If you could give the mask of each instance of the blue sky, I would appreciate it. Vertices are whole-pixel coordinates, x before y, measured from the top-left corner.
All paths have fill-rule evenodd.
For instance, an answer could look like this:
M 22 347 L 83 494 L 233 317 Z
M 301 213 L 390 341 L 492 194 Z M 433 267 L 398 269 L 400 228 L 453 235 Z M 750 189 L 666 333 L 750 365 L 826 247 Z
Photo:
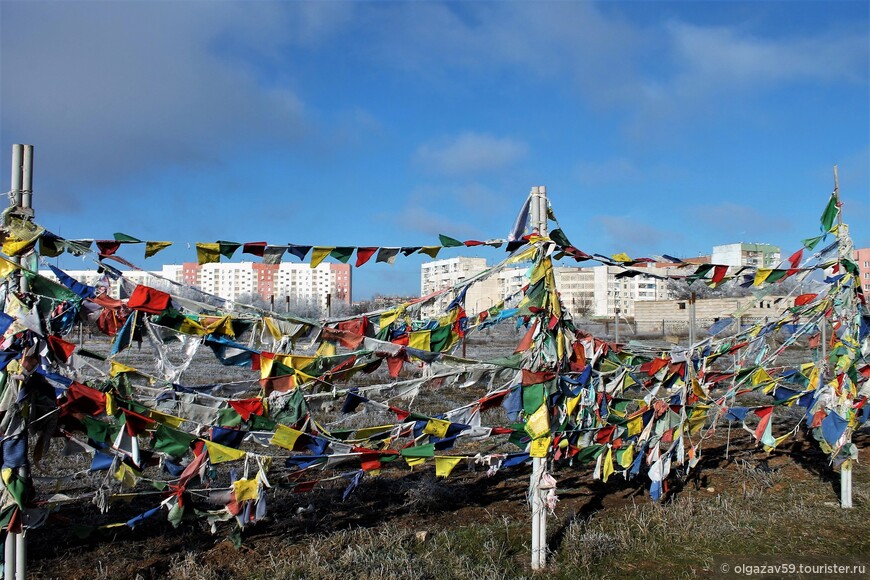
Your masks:
M 867 2 L 464 2 L 460 3 L 382 2 L 0 2 L 0 179 L 9 184 L 9 146 L 21 142 L 35 144 L 34 204 L 39 222 L 64 237 L 111 238 L 116 231 L 176 245 L 145 261 L 140 246 L 126 247 L 120 255 L 146 268 L 196 259 L 193 243 L 222 240 L 329 245 L 420 245 L 437 243 L 438 232 L 462 239 L 504 237 L 531 186 L 546 185 L 556 214 L 572 242 L 588 253 L 686 256 L 709 253 L 712 245 L 742 241 L 774 243 L 789 253 L 818 231 L 818 218 L 833 187 L 832 166 L 838 163 L 844 212 L 857 246 L 870 246 L 870 16 Z M 394 266 L 369 264 L 354 272 L 354 296 L 419 293 L 419 257 L 398 258 Z M 92 265 L 65 256 L 60 265 L 81 269 Z M 494 263 L 503 251 L 480 251 Z

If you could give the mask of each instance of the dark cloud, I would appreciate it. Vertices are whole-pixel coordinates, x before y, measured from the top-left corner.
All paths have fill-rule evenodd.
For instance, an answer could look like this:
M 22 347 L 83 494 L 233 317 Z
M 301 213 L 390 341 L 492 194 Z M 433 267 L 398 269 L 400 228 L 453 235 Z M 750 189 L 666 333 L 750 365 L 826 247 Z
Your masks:
M 76 204 L 82 196 L 152 171 L 170 172 L 175 168 L 220 166 L 234 155 L 258 147 L 276 147 L 295 143 L 307 133 L 306 106 L 291 88 L 260 83 L 254 70 L 239 56 L 247 45 L 261 54 L 277 54 L 285 37 L 304 43 L 305 37 L 291 34 L 308 21 L 316 29 L 330 29 L 331 12 L 318 13 L 309 3 L 298 3 L 300 13 L 291 18 L 284 6 L 264 3 L 188 2 L 115 2 L 71 3 L 15 2 L 2 5 L 2 128 L 4 147 L 14 142 L 36 143 L 41 208 Z

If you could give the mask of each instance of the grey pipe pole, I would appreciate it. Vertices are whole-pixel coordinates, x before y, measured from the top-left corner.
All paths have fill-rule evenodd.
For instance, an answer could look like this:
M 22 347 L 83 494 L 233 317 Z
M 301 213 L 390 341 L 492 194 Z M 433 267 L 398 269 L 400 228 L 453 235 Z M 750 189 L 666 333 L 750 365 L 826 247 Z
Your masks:
M 20 205 L 24 208 L 32 208 L 32 193 L 33 159 L 34 149 L 33 145 L 23 145 L 22 174 L 21 201 Z
M 13 205 L 17 206 L 21 206 L 22 198 L 22 182 L 23 178 L 22 171 L 22 167 L 24 152 L 24 146 L 20 144 L 13 144 L 12 149 L 11 180 L 11 189 Z

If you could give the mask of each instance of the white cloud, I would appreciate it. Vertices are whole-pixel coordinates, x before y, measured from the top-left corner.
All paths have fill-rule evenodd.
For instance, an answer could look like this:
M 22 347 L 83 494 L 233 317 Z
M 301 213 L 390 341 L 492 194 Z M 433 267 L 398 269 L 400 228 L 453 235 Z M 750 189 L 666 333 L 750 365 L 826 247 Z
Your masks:
M 415 162 L 427 170 L 448 175 L 473 174 L 498 170 L 521 159 L 528 154 L 528 146 L 524 142 L 510 138 L 501 138 L 486 134 L 467 132 L 456 137 L 438 142 L 425 144 L 419 147 L 414 158 Z

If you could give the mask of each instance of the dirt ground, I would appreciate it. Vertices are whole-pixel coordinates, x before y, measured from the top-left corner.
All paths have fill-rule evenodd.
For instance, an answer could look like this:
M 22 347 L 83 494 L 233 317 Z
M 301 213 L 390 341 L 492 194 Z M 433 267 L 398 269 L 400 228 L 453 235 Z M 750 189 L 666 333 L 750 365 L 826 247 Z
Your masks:
M 347 501 L 342 501 L 343 484 L 298 494 L 278 486 L 270 493 L 270 518 L 244 530 L 239 537 L 232 537 L 233 522 L 220 523 L 214 535 L 201 520 L 185 522 L 175 530 L 161 514 L 132 529 L 125 526 L 102 530 L 78 538 L 76 523 L 98 524 L 101 520 L 118 521 L 152 507 L 154 503 L 115 505 L 107 516 L 99 516 L 95 506 L 85 505 L 59 511 L 46 526 L 28 533 L 31 576 L 38 578 L 160 578 L 168 576 L 182 555 L 210 569 L 224 570 L 227 578 L 242 576 L 261 565 L 265 558 L 292 557 L 294 550 L 303 551 L 314 540 L 344 530 L 390 526 L 414 533 L 456 528 L 477 522 L 502 520 L 526 527 L 531 516 L 525 499 L 530 468 L 522 465 L 487 478 L 485 473 L 457 473 L 447 481 L 435 480 L 432 467 L 413 472 L 402 466 L 385 470 L 381 476 L 366 478 Z M 827 464 L 827 459 L 812 442 L 800 439 L 769 455 L 754 449 L 748 434 L 733 432 L 726 460 L 724 435 L 722 431 L 705 451 L 699 469 L 685 478 L 679 471 L 671 477 L 668 498 L 691 496 L 707 501 L 720 494 L 745 494 L 747 477 L 776 473 L 768 491 L 772 499 L 787 486 L 803 485 L 828 498 L 832 510 L 838 510 L 839 477 Z M 650 503 L 646 476 L 628 481 L 615 474 L 609 482 L 591 481 L 592 464 L 556 469 L 559 502 L 548 530 L 549 549 L 557 554 L 569 522 L 603 517 L 632 505 Z M 517 576 L 528 572 L 528 552 L 515 554 Z M 867 470 L 860 466 L 855 469 L 855 489 L 866 488 Z M 860 448 L 865 448 L 870 438 L 865 432 L 854 437 Z M 865 492 L 856 500 L 863 505 Z

